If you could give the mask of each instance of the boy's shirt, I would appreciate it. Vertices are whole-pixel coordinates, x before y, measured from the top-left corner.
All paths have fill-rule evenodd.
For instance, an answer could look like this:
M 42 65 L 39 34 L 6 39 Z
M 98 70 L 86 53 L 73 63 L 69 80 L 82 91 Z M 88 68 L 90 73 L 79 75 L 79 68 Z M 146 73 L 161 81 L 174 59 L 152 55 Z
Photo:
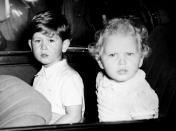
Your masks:
M 65 115 L 65 107 L 63 106 L 82 105 L 82 110 L 84 114 L 84 87 L 83 82 L 79 74 L 68 65 L 66 60 L 65 59 L 63 60 L 58 62 L 48 68 L 46 68 L 43 66 L 42 68 L 37 74 L 34 80 L 33 87 L 44 95 L 49 101 L 51 103 L 52 109 L 53 114 L 64 115 Z
M 144 119 L 157 118 L 158 116 L 158 110 L 159 102 L 157 94 L 154 91 L 150 86 L 145 79 L 145 73 L 141 70 L 139 70 L 135 76 L 131 79 L 125 82 L 118 83 L 114 81 L 109 79 L 100 72 L 97 77 L 97 100 L 98 104 L 99 120 L 102 121 L 116 121 L 131 120 Z

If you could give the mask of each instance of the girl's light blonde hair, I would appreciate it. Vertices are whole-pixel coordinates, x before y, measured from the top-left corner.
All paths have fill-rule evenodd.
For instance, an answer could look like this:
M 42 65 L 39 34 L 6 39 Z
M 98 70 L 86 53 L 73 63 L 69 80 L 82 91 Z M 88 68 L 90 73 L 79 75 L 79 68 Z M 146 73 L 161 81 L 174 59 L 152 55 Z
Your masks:
M 138 46 L 141 53 L 143 57 L 147 57 L 149 53 L 150 49 L 148 45 L 148 32 L 145 26 L 141 23 L 132 21 L 132 20 L 125 18 L 116 18 L 112 19 L 108 22 L 107 23 L 103 29 L 96 32 L 95 37 L 95 41 L 97 42 L 89 44 L 88 47 L 89 53 L 98 61 L 100 58 L 101 54 L 103 50 L 103 47 L 104 39 L 109 36 L 116 34 L 129 35 L 133 36 L 137 41 Z

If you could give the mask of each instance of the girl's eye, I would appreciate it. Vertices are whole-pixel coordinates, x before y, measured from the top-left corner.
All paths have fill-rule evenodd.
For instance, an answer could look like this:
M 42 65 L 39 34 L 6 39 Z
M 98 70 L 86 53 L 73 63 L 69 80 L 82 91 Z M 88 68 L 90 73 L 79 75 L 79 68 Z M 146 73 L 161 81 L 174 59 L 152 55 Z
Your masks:
M 128 52 L 127 55 L 130 56 L 134 55 L 136 53 Z
M 113 57 L 117 54 L 113 53 L 108 55 L 111 57 Z

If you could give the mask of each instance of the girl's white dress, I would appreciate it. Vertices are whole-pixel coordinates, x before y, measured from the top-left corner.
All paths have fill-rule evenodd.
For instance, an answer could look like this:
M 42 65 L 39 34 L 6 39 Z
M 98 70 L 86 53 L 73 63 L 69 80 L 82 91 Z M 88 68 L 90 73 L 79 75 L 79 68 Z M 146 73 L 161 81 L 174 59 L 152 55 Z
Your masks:
M 159 102 L 158 97 L 154 90 L 153 90 L 145 79 L 145 72 L 141 70 L 139 70 L 134 77 L 129 80 L 125 82 L 121 82 L 119 83 L 109 79 L 101 72 L 98 73 L 96 81 L 97 92 L 97 96 L 99 120 L 100 122 L 109 121 L 118 121 L 131 120 L 146 119 L 157 118 L 158 116 L 158 110 Z

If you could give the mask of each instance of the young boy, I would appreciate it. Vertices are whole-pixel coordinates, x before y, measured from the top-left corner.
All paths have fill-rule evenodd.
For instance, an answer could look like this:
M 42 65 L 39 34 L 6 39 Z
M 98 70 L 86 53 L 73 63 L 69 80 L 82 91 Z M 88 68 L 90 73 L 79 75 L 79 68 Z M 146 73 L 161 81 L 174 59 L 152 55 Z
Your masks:
M 97 92 L 98 112 L 100 121 L 119 121 L 130 120 L 145 119 L 158 118 L 158 108 L 159 104 L 157 95 L 145 79 L 145 72 L 140 69 L 141 65 L 142 67 L 144 57 L 146 57 L 149 51 L 149 48 L 146 41 L 148 34 L 146 28 L 142 25 L 138 27 L 131 21 L 127 19 L 116 19 L 118 18 L 110 20 L 105 27 L 100 33 L 98 40 L 94 45 L 89 47 L 90 53 L 94 56 L 102 70 L 103 71 L 98 73 L 96 82 Z
M 66 60 L 63 56 L 69 46 L 70 42 L 69 38 L 70 36 L 70 29 L 65 17 L 59 14 L 55 13 L 51 11 L 43 11 L 35 16 L 32 20 L 30 29 L 31 37 L 28 42 L 29 45 L 35 57 L 38 61 L 42 63 L 42 67 L 41 69 L 34 78 L 33 87 L 40 92 L 50 101 L 52 108 L 52 119 L 50 124 L 54 124 L 75 123 L 82 122 L 83 118 L 84 110 L 84 89 L 83 82 L 79 74 L 73 69 L 68 65 Z

